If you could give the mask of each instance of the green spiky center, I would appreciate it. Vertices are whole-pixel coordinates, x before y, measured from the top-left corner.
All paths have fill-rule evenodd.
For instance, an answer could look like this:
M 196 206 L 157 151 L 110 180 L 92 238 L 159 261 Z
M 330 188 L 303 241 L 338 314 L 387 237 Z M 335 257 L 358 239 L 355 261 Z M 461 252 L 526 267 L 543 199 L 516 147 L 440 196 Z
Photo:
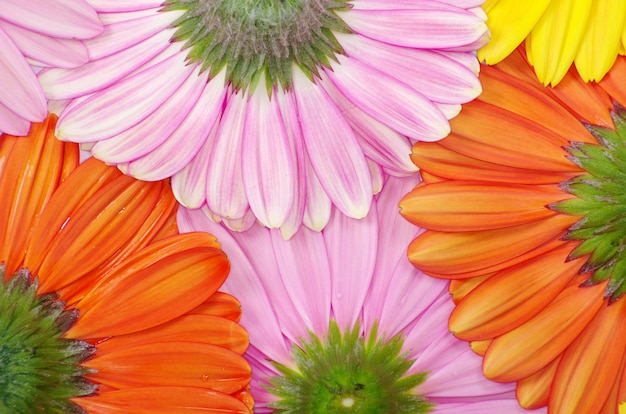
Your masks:
M 203 70 L 210 70 L 210 76 L 214 76 L 225 68 L 227 81 L 237 90 L 253 90 L 260 77 L 265 76 L 268 90 L 279 85 L 286 90 L 292 86 L 292 69 L 295 64 L 310 77 L 318 74 L 320 66 L 330 67 L 330 60 L 336 59 L 335 54 L 343 52 L 333 32 L 350 33 L 349 27 L 336 15 L 336 11 L 347 10 L 351 7 L 346 0 L 165 0 L 163 10 L 180 10 L 185 13 L 172 24 L 177 28 L 173 40 L 185 42 L 189 60 L 200 64 Z
M 576 142 L 566 149 L 570 154 L 569 159 L 575 164 L 584 169 L 586 173 L 562 183 L 560 188 L 578 197 L 550 205 L 553 209 L 563 213 L 582 216 L 568 231 L 564 239 L 582 241 L 570 255 L 570 259 L 590 255 L 579 273 L 591 272 L 591 276 L 584 284 L 591 285 L 609 280 L 605 295 L 612 302 L 618 299 L 626 292 L 626 110 L 618 107 L 612 114 L 616 130 L 592 125 L 585 126 L 601 145 Z
M 434 406 L 423 397 L 413 393 L 414 388 L 425 381 L 427 373 L 406 375 L 413 362 L 402 353 L 403 337 L 396 336 L 389 340 L 378 339 L 375 325 L 368 338 L 361 337 L 359 325 L 342 333 L 335 322 L 331 322 L 327 337 L 321 339 L 311 333 L 308 341 L 302 341 L 301 345 L 293 347 L 293 356 L 296 366 L 292 368 L 276 363 L 275 365 L 282 375 L 270 379 L 268 390 L 280 399 L 272 405 L 278 412 L 319 414 L 326 413 L 349 413 L 368 414 L 391 413 L 410 413 L 417 414 L 430 412 Z
M 71 327 L 77 317 L 77 311 L 65 310 L 65 305 L 54 293 L 37 295 L 37 279 L 33 279 L 28 271 L 22 269 L 5 281 L 4 263 L 0 267 L 0 412 L 17 414 L 34 413 L 60 414 L 85 412 L 68 399 L 91 394 L 96 391 L 96 386 L 84 379 L 83 375 L 92 372 L 79 365 L 94 352 L 94 347 L 82 341 L 66 339 L 61 336 Z

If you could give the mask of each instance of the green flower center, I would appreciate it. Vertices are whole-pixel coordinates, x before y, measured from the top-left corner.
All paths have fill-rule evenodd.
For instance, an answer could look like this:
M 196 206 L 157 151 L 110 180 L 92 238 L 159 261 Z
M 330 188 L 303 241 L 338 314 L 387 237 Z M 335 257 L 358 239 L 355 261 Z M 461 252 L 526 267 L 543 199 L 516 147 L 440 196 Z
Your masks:
M 572 162 L 584 169 L 586 173 L 562 183 L 560 188 L 578 197 L 549 205 L 553 209 L 563 213 L 582 216 L 568 231 L 564 240 L 581 240 L 582 242 L 570 255 L 570 259 L 590 255 L 579 273 L 593 272 L 584 285 L 592 285 L 610 279 L 604 295 L 613 302 L 626 293 L 626 180 L 626 110 L 619 107 L 612 114 L 616 130 L 590 125 L 585 126 L 601 145 L 576 142 L 567 148 Z
M 343 52 L 333 32 L 351 33 L 349 27 L 336 15 L 336 11 L 351 9 L 348 0 L 164 0 L 164 10 L 183 10 L 184 14 L 172 24 L 177 28 L 173 40 L 186 42 L 185 47 L 189 49 L 188 58 L 191 62 L 199 62 L 203 70 L 210 70 L 210 76 L 214 76 L 225 67 L 226 78 L 236 89 L 253 91 L 260 77 L 264 74 L 269 94 L 273 85 L 288 89 L 292 83 L 292 70 L 294 63 L 310 77 L 317 75 L 319 66 L 329 67 L 331 59 L 336 59 L 334 54 Z
M 311 333 L 309 340 L 293 348 L 293 355 L 296 365 L 293 369 L 275 362 L 276 367 L 284 375 L 271 378 L 268 390 L 281 399 L 271 405 L 279 412 L 298 413 L 357 413 L 361 414 L 400 413 L 410 413 L 417 414 L 430 412 L 434 406 L 424 398 L 411 392 L 415 387 L 425 381 L 427 373 L 405 375 L 414 362 L 401 353 L 403 339 L 399 335 L 387 341 L 377 338 L 377 330 L 375 325 L 368 339 L 361 337 L 359 325 L 342 333 L 335 322 L 331 322 L 328 335 L 323 341 Z
M 80 413 L 85 412 L 68 399 L 91 394 L 96 391 L 96 386 L 88 382 L 82 375 L 92 372 L 79 365 L 95 351 L 94 347 L 82 341 L 63 338 L 63 333 L 67 331 L 77 318 L 77 310 L 65 310 L 65 304 L 54 294 L 37 295 L 37 279 L 33 279 L 27 270 L 20 270 L 6 281 L 4 263 L 0 267 L 0 412 L 17 414 L 26 413 L 47 413 L 51 414 Z

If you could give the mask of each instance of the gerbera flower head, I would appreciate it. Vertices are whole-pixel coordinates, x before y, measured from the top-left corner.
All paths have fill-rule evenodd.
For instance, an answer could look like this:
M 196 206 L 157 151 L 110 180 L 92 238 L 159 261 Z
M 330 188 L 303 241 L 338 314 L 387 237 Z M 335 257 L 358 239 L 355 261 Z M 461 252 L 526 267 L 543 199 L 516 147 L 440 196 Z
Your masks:
M 626 58 L 620 57 L 601 83 L 587 85 L 572 69 L 555 89 L 541 88 L 521 50 L 494 68 L 484 67 L 480 76 L 485 91 L 477 101 L 467 105 L 452 126 L 453 132 L 444 142 L 414 145 L 413 159 L 423 172 L 424 181 L 401 201 L 402 214 L 410 221 L 427 230 L 409 246 L 409 259 L 428 275 L 451 280 L 450 289 L 456 305 L 448 324 L 457 337 L 471 342 L 475 351 L 484 356 L 483 370 L 486 376 L 497 381 L 518 381 L 517 396 L 523 407 L 548 406 L 551 413 L 592 412 L 615 413 L 625 397 L 626 325 L 624 227 L 626 204 L 624 200 L 626 112 L 617 102 L 626 102 L 626 90 L 622 82 L 626 75 Z
M 488 64 L 496 64 L 512 53 L 520 44 L 525 43 L 528 58 L 541 82 L 545 85 L 557 85 L 564 77 L 573 63 L 581 77 L 586 81 L 600 81 L 610 69 L 619 54 L 626 55 L 626 3 L 620 0 L 597 0 L 575 1 L 545 0 L 522 2 L 503 0 L 486 0 L 483 7 L 488 17 L 488 23 L 492 36 L 491 41 L 478 51 L 479 60 Z
M 319 233 L 303 227 L 289 240 L 284 240 L 279 232 L 258 226 L 242 233 L 233 232 L 207 218 L 206 211 L 181 208 L 177 217 L 181 230 L 204 230 L 216 235 L 234 265 L 224 289 L 242 298 L 243 308 L 242 324 L 250 333 L 250 347 L 246 355 L 253 368 L 252 393 L 256 402 L 255 412 L 296 412 L 319 413 L 337 412 L 380 413 L 460 413 L 515 413 L 523 411 L 515 401 L 512 384 L 500 384 L 485 380 L 480 369 L 480 359 L 467 345 L 452 336 L 446 326 L 447 315 L 451 308 L 445 281 L 425 277 L 407 261 L 402 247 L 420 232 L 397 215 L 397 198 L 417 183 L 417 177 L 401 178 L 389 177 L 381 193 L 375 197 L 373 208 L 363 220 L 351 219 L 335 211 L 325 229 Z
M 103 27 L 95 11 L 86 0 L 36 0 L 24 2 L 15 0 L 0 0 L 0 132 L 16 135 L 27 135 L 31 122 L 41 122 L 47 117 L 47 102 L 42 88 L 35 73 L 43 67 L 74 68 L 88 61 L 88 54 L 82 40 L 93 37 L 100 33 Z
M 250 366 L 242 356 L 248 345 L 247 333 L 238 323 L 240 315 L 238 300 L 218 290 L 229 272 L 229 262 L 213 236 L 203 233 L 178 234 L 175 217 L 176 202 L 166 181 L 139 182 L 92 158 L 78 165 L 78 146 L 53 138 L 56 118 L 52 115 L 42 123 L 32 125 L 28 137 L 0 136 L 0 288 L 0 411 L 15 413 L 45 412 L 50 413 L 190 413 L 208 409 L 249 414 L 253 403 L 247 388 L 251 377 Z
M 102 35 L 86 43 L 92 61 L 76 70 L 45 69 L 39 77 L 49 98 L 71 101 L 59 119 L 57 135 L 64 140 L 89 144 L 95 157 L 115 165 L 129 175 L 149 181 L 171 176 L 175 197 L 190 209 L 207 205 L 215 220 L 223 220 L 231 229 L 244 230 L 257 221 L 266 226 L 280 229 L 288 239 L 302 224 L 318 231 L 327 224 L 333 206 L 350 217 L 361 218 L 369 211 L 372 195 L 380 189 L 383 173 L 404 176 L 417 171 L 408 157 L 411 141 L 442 139 L 449 131 L 448 119 L 459 113 L 460 105 L 480 94 L 474 50 L 484 44 L 487 36 L 480 0 L 465 2 L 422 0 L 412 2 L 372 0 L 215 1 L 195 0 L 153 0 L 123 2 L 92 2 L 106 26 Z

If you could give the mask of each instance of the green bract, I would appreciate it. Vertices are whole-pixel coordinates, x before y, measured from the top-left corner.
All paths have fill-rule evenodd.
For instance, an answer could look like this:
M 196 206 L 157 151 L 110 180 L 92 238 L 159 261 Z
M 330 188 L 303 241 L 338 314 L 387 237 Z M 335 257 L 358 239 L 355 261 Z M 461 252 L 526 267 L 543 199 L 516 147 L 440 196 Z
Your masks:
M 77 318 L 77 311 L 65 309 L 65 304 L 53 293 L 37 295 L 37 279 L 33 279 L 27 270 L 21 270 L 4 282 L 5 268 L 3 263 L 0 267 L 0 412 L 16 414 L 29 413 L 63 414 L 70 413 L 85 413 L 82 409 L 68 399 L 91 394 L 96 390 L 96 386 L 82 377 L 91 371 L 79 365 L 94 352 L 95 348 L 89 344 L 82 341 L 62 338 L 62 334 L 68 330 Z
M 165 0 L 164 10 L 183 10 L 184 14 L 172 24 L 177 28 L 173 41 L 185 41 L 185 48 L 189 48 L 188 59 L 192 62 L 198 62 L 203 70 L 210 70 L 210 76 L 214 76 L 225 67 L 226 79 L 236 90 L 253 91 L 259 77 L 264 74 L 269 94 L 273 85 L 287 89 L 292 85 L 292 71 L 294 63 L 310 77 L 317 75 L 319 66 L 329 66 L 336 53 L 344 53 L 333 32 L 349 33 L 350 29 L 334 12 L 352 8 L 345 0 Z
M 567 148 L 570 154 L 569 159 L 584 170 L 585 174 L 562 183 L 561 188 L 578 197 L 549 205 L 553 210 L 568 214 L 582 216 L 568 231 L 564 239 L 569 240 L 581 240 L 582 242 L 570 255 L 570 259 L 590 254 L 580 273 L 593 272 L 585 284 L 590 285 L 610 279 L 605 294 L 613 302 L 626 293 L 626 169 L 626 110 L 619 108 L 611 114 L 617 130 L 587 124 L 587 128 L 601 145 L 576 142 Z
M 278 412 L 295 413 L 358 413 L 362 414 L 397 413 L 408 413 L 417 414 L 431 412 L 433 405 L 424 398 L 412 393 L 413 388 L 425 381 L 427 373 L 405 375 L 414 362 L 401 353 L 403 338 L 398 335 L 387 341 L 377 338 L 377 329 L 375 325 L 368 338 L 361 337 L 359 323 L 352 329 L 341 332 L 336 322 L 331 322 L 328 335 L 323 341 L 311 332 L 309 341 L 293 347 L 293 356 L 296 365 L 293 369 L 277 363 L 274 364 L 283 375 L 270 379 L 269 391 L 280 398 L 273 406 Z

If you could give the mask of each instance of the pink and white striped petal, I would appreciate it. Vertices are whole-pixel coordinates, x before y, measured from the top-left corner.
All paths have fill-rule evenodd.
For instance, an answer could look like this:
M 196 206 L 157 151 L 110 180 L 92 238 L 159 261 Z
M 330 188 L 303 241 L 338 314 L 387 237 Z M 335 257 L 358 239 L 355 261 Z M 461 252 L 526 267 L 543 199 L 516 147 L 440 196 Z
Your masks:
M 351 217 L 360 218 L 364 217 L 370 209 L 372 189 L 371 181 L 363 153 L 352 130 L 345 119 L 330 98 L 319 86 L 312 82 L 298 69 L 294 67 L 294 90 L 305 143 L 314 170 L 323 188 L 336 207 L 345 214 Z
M 1 26 L 0 28 L 0 78 L 2 81 L 2 88 L 0 88 L 0 103 L 8 108 L 14 113 L 20 117 L 32 122 L 38 122 L 44 119 L 46 115 L 46 101 L 41 87 L 35 76 L 32 68 L 26 62 L 20 50 Z
M 84 39 L 98 35 L 102 30 L 102 25 L 94 9 L 86 0 L 30 0 L 26 1 L 16 0 L 0 0 L 0 19 L 44 35 L 67 39 Z
M 385 74 L 370 66 L 353 59 L 342 56 L 338 58 L 339 64 L 333 66 L 333 70 L 324 71 L 325 76 L 332 81 L 339 91 L 358 108 L 376 120 L 401 134 L 417 140 L 428 141 L 435 141 L 443 138 L 449 134 L 450 128 L 447 119 L 434 103 L 426 98 L 407 84 Z
M 74 105 L 70 104 L 59 119 L 56 132 L 57 137 L 61 139 L 76 142 L 90 142 L 109 138 L 122 132 L 146 118 L 159 107 L 178 89 L 194 68 L 185 65 L 185 55 L 181 53 L 176 53 L 159 63 L 121 81 L 106 89 L 91 96 L 80 104 Z M 120 111 L 121 106 L 124 110 Z
M 263 79 L 248 101 L 244 122 L 243 139 L 243 182 L 251 209 L 262 224 L 270 228 L 278 228 L 284 223 L 294 203 L 294 163 L 290 143 L 280 109 L 276 99 L 270 100 Z
M 163 0 L 117 0 L 113 1 L 107 0 L 89 0 L 89 2 L 98 12 L 105 13 L 110 13 L 131 12 L 161 7 L 163 3 Z
M 326 225 L 330 219 L 332 208 L 332 202 L 322 187 L 307 155 L 305 158 L 305 165 L 306 169 L 305 178 L 305 185 L 306 193 L 305 206 L 303 218 L 303 222 L 307 227 L 316 231 L 321 231 Z
M 243 180 L 242 165 L 243 160 L 242 156 L 243 134 L 247 103 L 243 93 L 232 93 L 228 98 L 217 133 L 207 168 L 207 189 L 206 198 L 209 208 L 224 219 L 238 219 L 244 216 L 249 207 Z

